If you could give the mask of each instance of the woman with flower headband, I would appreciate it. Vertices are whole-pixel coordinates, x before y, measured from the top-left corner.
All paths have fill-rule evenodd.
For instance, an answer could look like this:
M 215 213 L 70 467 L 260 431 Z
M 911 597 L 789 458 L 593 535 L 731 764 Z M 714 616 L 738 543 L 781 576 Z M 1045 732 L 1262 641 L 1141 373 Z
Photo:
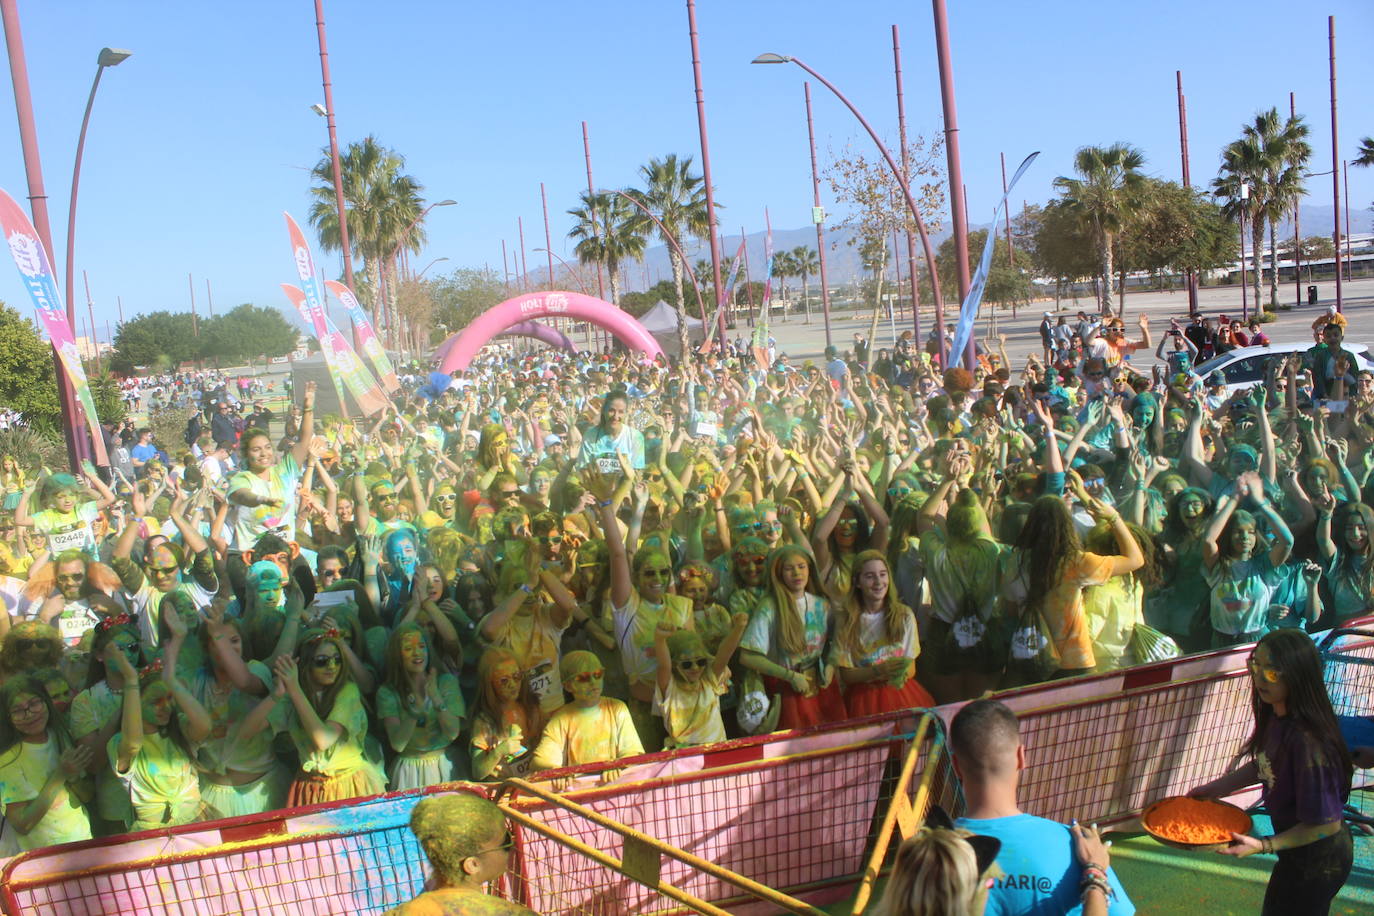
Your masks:
M 123 678 L 120 730 L 108 740 L 107 755 L 113 771 L 127 789 L 132 813 L 129 830 L 135 831 L 183 825 L 219 815 L 202 802 L 194 760 L 195 746 L 211 734 L 211 721 L 208 713 L 176 675 L 176 658 L 186 634 L 184 628 L 174 633 L 165 648 L 165 659 L 159 659 L 137 672 L 126 655 L 117 645 L 106 646 L 105 654 Z
M 111 648 L 123 656 L 132 670 L 142 663 L 142 647 L 135 622 L 126 614 L 121 613 L 101 621 L 94 630 L 85 687 L 73 700 L 69 715 L 72 734 L 77 741 L 91 750 L 97 763 L 95 769 L 97 780 L 95 805 L 92 811 L 92 824 L 97 836 L 126 831 L 132 818 L 128 792 L 109 767 L 104 766 L 109 741 L 120 728 L 123 697 L 129 680 L 113 656 Z
M 41 680 L 28 675 L 10 679 L 0 689 L 0 806 L 9 825 L 17 834 L 21 851 L 91 838 L 91 826 L 85 803 L 92 789 L 85 777 L 95 757 L 89 748 L 75 744 Z
M 302 763 L 288 790 L 287 805 L 293 807 L 377 794 L 385 790 L 386 780 L 364 751 L 369 721 L 360 691 L 344 661 L 343 648 L 338 630 L 313 630 L 306 633 L 294 655 L 281 655 L 275 662 L 276 683 L 271 694 L 254 708 L 240 730 L 240 738 L 250 738 L 270 725 L 274 732 L 288 731 Z

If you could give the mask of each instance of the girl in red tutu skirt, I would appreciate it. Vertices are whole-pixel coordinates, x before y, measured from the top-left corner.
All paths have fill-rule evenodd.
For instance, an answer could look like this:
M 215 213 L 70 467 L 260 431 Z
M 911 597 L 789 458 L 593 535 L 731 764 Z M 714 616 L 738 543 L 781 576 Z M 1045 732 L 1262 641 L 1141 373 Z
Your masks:
M 741 643 L 740 664 L 761 674 L 767 695 L 781 695 L 780 729 L 793 729 L 848 719 L 845 704 L 825 657 L 832 627 L 829 602 L 822 596 L 810 556 L 800 547 L 786 545 L 774 549 L 768 558 L 769 578 L 768 594 L 757 605 Z
M 915 660 L 921 651 L 913 611 L 900 602 L 891 581 L 887 559 L 881 551 L 867 550 L 856 556 L 850 588 L 836 616 L 835 632 L 829 646 L 829 659 L 843 688 L 846 708 L 850 716 L 857 717 L 916 707 L 935 706 L 934 699 L 915 679 Z

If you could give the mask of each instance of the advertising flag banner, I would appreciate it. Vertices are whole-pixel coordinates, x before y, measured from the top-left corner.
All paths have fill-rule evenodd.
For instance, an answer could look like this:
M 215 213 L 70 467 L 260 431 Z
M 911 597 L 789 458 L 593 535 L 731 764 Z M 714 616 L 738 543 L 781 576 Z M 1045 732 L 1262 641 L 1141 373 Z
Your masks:
M 333 293 L 343 304 L 347 310 L 358 337 L 363 353 L 371 363 L 378 378 L 389 394 L 393 394 L 399 391 L 401 386 L 390 360 L 375 333 L 372 324 L 351 289 L 343 283 L 326 279 L 325 284 L 329 292 Z
M 990 270 L 997 229 L 1001 224 L 1001 217 L 1012 189 L 1038 155 L 1038 150 L 1025 158 L 1013 176 L 995 211 L 977 271 L 971 281 L 968 295 L 962 304 L 949 359 L 951 365 L 956 363 L 966 348 L 972 332 Z
M 317 276 L 309 247 L 298 225 L 289 214 L 284 214 L 288 225 L 294 260 L 301 283 L 300 291 L 304 297 L 303 306 L 297 306 L 320 342 L 327 362 L 332 358 L 331 371 L 336 372 L 344 385 L 354 397 L 364 415 L 370 416 L 390 404 L 386 396 L 348 343 L 336 329 L 331 333 L 329 320 L 325 308 L 324 290 Z
M 387 405 L 387 398 L 347 341 L 328 316 L 324 315 L 321 320 L 325 331 L 315 333 L 332 380 L 342 402 L 345 389 L 351 394 L 365 415 L 371 415 Z M 282 288 L 307 324 L 314 328 L 314 320 L 309 307 L 307 296 L 301 289 L 290 284 L 282 284 Z
M 19 204 L 4 191 L 0 189 L 0 226 L 24 285 L 41 319 L 50 342 L 57 353 L 82 409 L 91 435 L 96 464 L 109 465 L 102 432 L 88 381 L 53 274 L 50 261 L 36 230 Z
M 774 260 L 773 242 L 770 224 L 765 237 L 765 283 L 760 311 L 752 337 L 751 346 L 757 364 L 760 370 L 766 372 L 769 368 L 768 353 L 767 348 L 770 335 L 771 299 L 771 291 Z

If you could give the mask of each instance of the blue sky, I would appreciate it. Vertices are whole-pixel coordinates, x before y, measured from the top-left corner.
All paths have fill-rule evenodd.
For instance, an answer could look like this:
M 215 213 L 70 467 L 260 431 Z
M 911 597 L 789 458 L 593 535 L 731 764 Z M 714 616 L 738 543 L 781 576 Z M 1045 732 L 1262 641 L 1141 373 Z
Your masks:
M 305 222 L 308 170 L 326 142 L 324 121 L 308 109 L 322 98 L 312 0 L 244 0 L 231 4 L 19 0 L 60 274 L 72 161 L 81 114 L 101 46 L 128 47 L 135 55 L 102 78 L 83 164 L 77 239 L 77 284 L 87 269 L 101 338 L 121 296 L 125 314 L 188 307 L 187 273 L 194 274 L 197 307 L 203 311 L 208 278 L 217 312 L 246 301 L 286 308 L 277 284 L 293 280 L 282 210 Z M 544 243 L 538 183 L 547 184 L 554 250 L 571 259 L 566 211 L 586 184 L 579 122 L 589 121 L 597 184 L 624 187 L 652 155 L 700 155 L 684 2 L 494 3 L 325 1 L 340 142 L 372 135 L 403 154 L 429 200 L 456 199 L 461 205 L 432 211 L 427 249 L 413 264 L 449 257 L 433 269 L 501 264 L 501 240 L 515 245 L 517 216 L 523 217 L 531 271 Z M 1043 152 L 1014 197 L 1045 201 L 1079 145 L 1127 141 L 1145 150 L 1151 174 L 1179 178 L 1174 70 L 1184 71 L 1194 183 L 1213 177 L 1221 149 L 1259 109 L 1287 105 L 1290 90 L 1313 126 L 1314 171 L 1330 168 L 1326 14 L 1337 15 L 1342 155 L 1352 158 L 1359 137 L 1374 133 L 1374 57 L 1362 52 L 1374 30 L 1374 5 L 1365 0 L 1332 0 L 1316 11 L 1273 0 L 1160 0 L 1148 5 L 1059 0 L 1039 3 L 949 0 L 964 174 L 974 223 L 988 219 L 1000 192 L 999 151 L 1014 163 L 1034 149 Z M 714 176 L 726 233 L 761 230 L 766 205 L 776 229 L 808 225 L 811 201 L 800 69 L 748 65 L 764 50 L 799 56 L 843 89 L 890 140 L 896 137 L 890 25 L 900 26 L 909 130 L 927 135 L 942 128 L 930 8 L 926 3 L 700 0 L 698 14 Z M 818 85 L 813 90 L 820 153 L 869 143 L 847 112 Z M 0 90 L 0 186 L 22 201 L 27 189 L 8 81 Z M 0 264 L 0 298 L 31 315 L 16 273 Z M 1374 202 L 1374 169 L 1354 169 L 1350 197 L 1362 209 Z M 1330 203 L 1329 177 L 1311 180 L 1312 203 Z M 338 260 L 316 254 L 331 272 Z

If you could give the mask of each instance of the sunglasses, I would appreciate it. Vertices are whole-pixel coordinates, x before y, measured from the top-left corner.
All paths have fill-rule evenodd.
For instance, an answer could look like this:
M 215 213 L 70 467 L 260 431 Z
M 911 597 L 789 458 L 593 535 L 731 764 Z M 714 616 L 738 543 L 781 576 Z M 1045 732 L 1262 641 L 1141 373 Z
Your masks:
M 695 659 L 684 659 L 677 662 L 677 666 L 685 671 L 694 670 L 698 668 L 705 669 L 710 662 L 704 658 L 697 658 Z
M 551 545 L 558 545 L 562 543 L 565 538 L 561 535 L 548 535 L 546 536 L 541 536 L 540 540 L 545 543 Z
M 373 498 L 375 502 L 397 502 L 397 496 L 392 493 L 380 493 L 378 494 L 374 494 Z
M 146 567 L 146 572 L 150 575 L 162 576 L 169 575 L 175 575 L 178 571 L 178 567 L 174 566 L 161 567 L 157 566 Z
M 48 646 L 48 641 L 43 639 L 23 638 L 16 638 L 15 644 L 19 652 L 23 652 L 42 647 Z
M 849 518 L 851 519 L 841 519 L 836 523 L 836 527 L 843 528 L 857 528 L 859 524 L 858 519 Z
M 436 496 L 436 500 L 444 502 L 451 502 L 456 500 L 456 494 L 444 493 Z
M 514 499 L 519 497 L 519 491 L 518 490 L 503 490 L 499 492 L 502 499 Z
M 495 847 L 483 850 L 476 854 L 479 856 L 489 852 L 498 851 L 508 853 L 512 850 L 514 843 L 514 838 L 508 829 L 501 844 Z
M 1247 660 L 1247 664 L 1252 674 L 1269 684 L 1277 684 L 1281 677 L 1281 673 L 1278 669 L 1262 666 L 1252 657 Z
M 325 655 L 316 655 L 313 659 L 313 666 L 316 668 L 323 668 L 340 666 L 342 662 L 341 656 L 337 655 Z
M 13 706 L 10 709 L 10 715 L 15 718 L 20 717 L 27 717 L 38 713 L 43 710 L 44 704 L 41 698 L 35 697 L 26 703 Z
M 1104 372 L 1088 372 L 1084 374 L 1087 378 L 1094 379 L 1100 379 L 1106 376 Z
M 573 676 L 570 681 L 576 684 L 588 684 L 594 681 L 601 681 L 604 675 L 604 670 L 599 669 L 594 671 L 580 673 Z

